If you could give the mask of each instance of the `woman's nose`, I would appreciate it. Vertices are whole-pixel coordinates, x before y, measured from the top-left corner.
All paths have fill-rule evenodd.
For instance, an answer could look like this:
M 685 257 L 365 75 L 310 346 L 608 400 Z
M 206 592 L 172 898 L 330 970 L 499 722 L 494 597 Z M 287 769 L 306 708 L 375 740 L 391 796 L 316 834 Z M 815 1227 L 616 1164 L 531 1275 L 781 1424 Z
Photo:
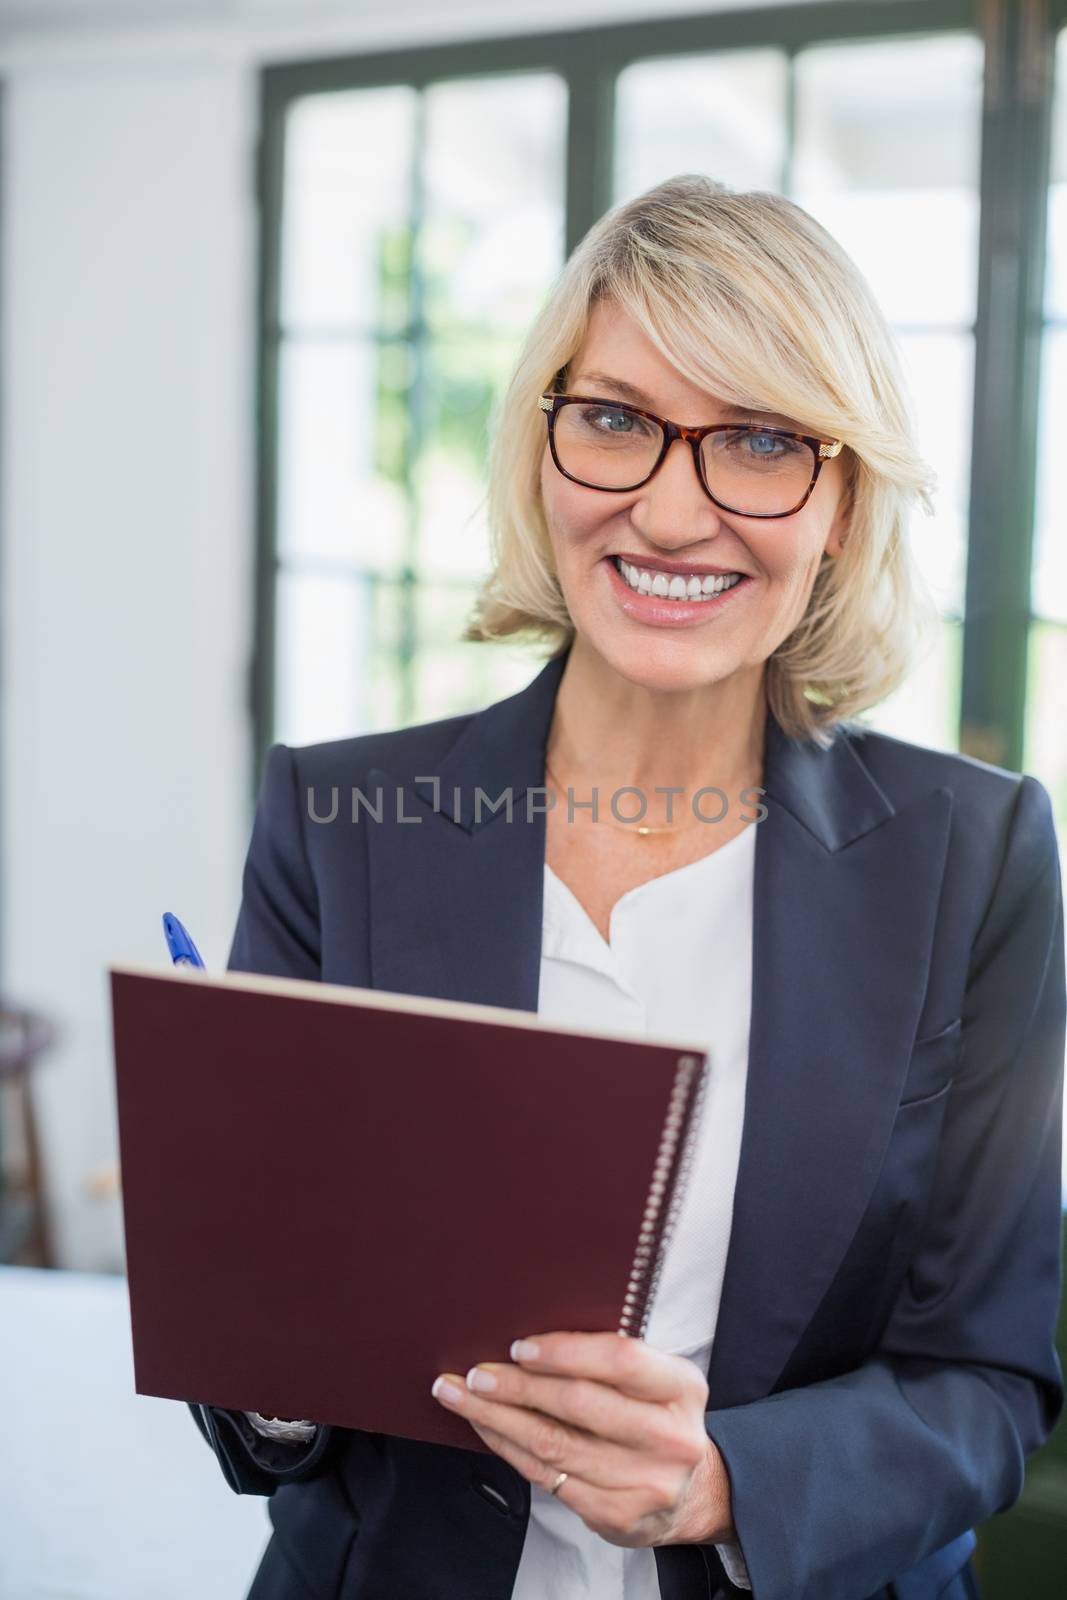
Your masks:
M 635 526 L 648 540 L 665 550 L 688 545 L 700 539 L 714 537 L 722 528 L 719 510 L 705 492 L 691 446 L 684 440 L 673 440 L 658 470 L 638 494 L 631 516 Z

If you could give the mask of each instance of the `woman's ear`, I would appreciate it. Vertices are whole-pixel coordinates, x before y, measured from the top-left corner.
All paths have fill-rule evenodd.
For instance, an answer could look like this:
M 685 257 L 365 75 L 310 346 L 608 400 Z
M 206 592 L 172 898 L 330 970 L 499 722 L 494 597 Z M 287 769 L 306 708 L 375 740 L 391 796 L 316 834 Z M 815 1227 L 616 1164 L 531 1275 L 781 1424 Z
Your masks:
M 836 517 L 824 547 L 825 557 L 832 559 L 838 559 L 843 552 L 843 548 L 847 540 L 848 532 L 847 527 L 843 527 Z
M 842 553 L 849 534 L 853 504 L 853 479 L 850 471 L 841 492 L 824 548 L 826 556 L 836 560 Z

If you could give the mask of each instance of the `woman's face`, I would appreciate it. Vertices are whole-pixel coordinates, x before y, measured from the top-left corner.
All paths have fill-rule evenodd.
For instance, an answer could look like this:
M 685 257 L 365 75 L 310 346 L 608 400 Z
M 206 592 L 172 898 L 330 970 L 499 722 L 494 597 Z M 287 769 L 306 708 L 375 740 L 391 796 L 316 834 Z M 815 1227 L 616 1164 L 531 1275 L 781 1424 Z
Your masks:
M 798 512 L 776 519 L 757 519 L 718 509 L 698 481 L 690 445 L 676 440 L 652 480 L 634 491 L 608 493 L 574 484 L 556 469 L 546 441 L 541 467 L 541 492 L 560 583 L 576 632 L 626 679 L 655 690 L 692 688 L 758 670 L 803 616 L 823 554 L 838 555 L 845 526 L 846 477 L 842 455 L 825 461 L 813 494 Z M 740 412 L 679 376 L 628 314 L 603 301 L 594 309 L 585 341 L 568 366 L 567 392 L 632 402 L 689 427 L 748 416 L 766 425 L 802 429 L 806 422 L 776 414 Z M 743 580 L 710 601 L 687 604 L 634 593 L 614 562 L 617 555 L 654 573 L 658 566 L 670 575 L 741 574 Z M 622 393 L 607 380 L 619 380 L 642 394 Z

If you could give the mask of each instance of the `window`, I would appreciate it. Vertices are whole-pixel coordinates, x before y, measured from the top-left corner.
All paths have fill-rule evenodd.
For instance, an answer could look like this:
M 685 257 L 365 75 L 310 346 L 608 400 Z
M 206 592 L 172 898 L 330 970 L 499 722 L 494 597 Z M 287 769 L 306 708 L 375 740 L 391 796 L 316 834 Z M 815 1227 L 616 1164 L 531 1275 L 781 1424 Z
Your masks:
M 300 95 L 284 111 L 277 320 L 268 357 L 277 392 L 274 554 L 274 725 L 269 736 L 297 743 L 439 716 L 501 695 L 527 681 L 530 666 L 520 656 L 457 642 L 489 554 L 481 500 L 487 421 L 527 324 L 562 260 L 566 87 L 555 73 L 495 73 L 415 87 L 404 83 Z
M 1067 520 L 1062 472 L 1064 439 L 1067 435 L 1067 28 L 1059 34 L 1056 58 L 1051 173 L 1048 219 L 1038 443 L 1037 502 L 1032 580 L 1025 766 L 1045 783 L 1056 807 L 1062 860 L 1067 872 Z
M 987 492 L 1008 480 L 1007 422 L 989 398 L 1008 391 L 1004 371 L 1037 388 L 1022 358 L 1028 309 L 993 257 L 1025 246 L 1003 194 L 1021 189 L 1035 214 L 1044 208 L 1044 162 L 1004 156 L 1005 129 L 1040 75 L 1020 41 L 1041 8 L 938 0 L 874 7 L 844 2 L 815 7 L 779 5 L 532 37 L 270 68 L 264 75 L 263 246 L 259 618 L 256 685 L 257 749 L 429 719 L 488 702 L 527 682 L 537 663 L 523 650 L 458 643 L 488 553 L 484 503 L 487 428 L 524 331 L 567 253 L 608 206 L 677 171 L 704 170 L 735 185 L 772 187 L 802 203 L 846 245 L 873 286 L 898 336 L 925 454 L 939 475 L 935 517 L 914 516 L 911 537 L 944 619 L 939 644 L 902 689 L 867 715 L 875 726 L 948 748 L 962 747 L 1012 766 L 1025 762 L 1045 779 L 1067 818 L 1067 758 L 1062 737 L 1067 657 L 1067 570 L 1051 480 L 1067 403 L 1067 75 L 1060 35 L 1040 405 L 1039 486 L 1029 607 L 1000 583 L 1005 569 L 1030 584 L 1029 514 L 1013 480 L 1005 510 Z M 996 93 L 983 95 L 983 26 L 995 40 Z M 1023 490 L 1034 482 L 1025 439 L 1018 455 Z M 1047 0 L 1059 27 L 1067 20 L 1067 0 Z M 1023 675 L 1028 660 L 1031 692 L 1024 714 Z
M 866 719 L 878 727 L 933 745 L 955 748 L 958 732 L 977 281 L 982 50 L 975 35 L 958 33 L 782 50 L 736 51 L 639 62 L 620 75 L 617 98 L 616 200 L 627 199 L 675 172 L 698 167 L 736 186 L 775 189 L 801 204 L 840 241 L 863 271 L 898 336 L 917 413 L 921 447 L 939 475 L 936 517 L 916 516 L 912 530 L 916 557 L 945 618 L 933 659 Z

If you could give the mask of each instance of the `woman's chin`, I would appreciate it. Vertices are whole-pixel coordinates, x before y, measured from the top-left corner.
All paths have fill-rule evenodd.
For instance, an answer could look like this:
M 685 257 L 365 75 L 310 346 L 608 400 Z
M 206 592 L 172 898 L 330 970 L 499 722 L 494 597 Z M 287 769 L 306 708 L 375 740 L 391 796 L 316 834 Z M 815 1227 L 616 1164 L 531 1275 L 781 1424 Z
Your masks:
M 672 634 L 658 630 L 641 639 L 634 639 L 632 630 L 599 620 L 586 628 L 579 619 L 575 623 L 577 638 L 618 674 L 634 685 L 655 692 L 678 692 L 701 688 L 732 676 L 742 664 L 733 651 L 725 652 L 712 641 L 698 641 L 689 633 Z

